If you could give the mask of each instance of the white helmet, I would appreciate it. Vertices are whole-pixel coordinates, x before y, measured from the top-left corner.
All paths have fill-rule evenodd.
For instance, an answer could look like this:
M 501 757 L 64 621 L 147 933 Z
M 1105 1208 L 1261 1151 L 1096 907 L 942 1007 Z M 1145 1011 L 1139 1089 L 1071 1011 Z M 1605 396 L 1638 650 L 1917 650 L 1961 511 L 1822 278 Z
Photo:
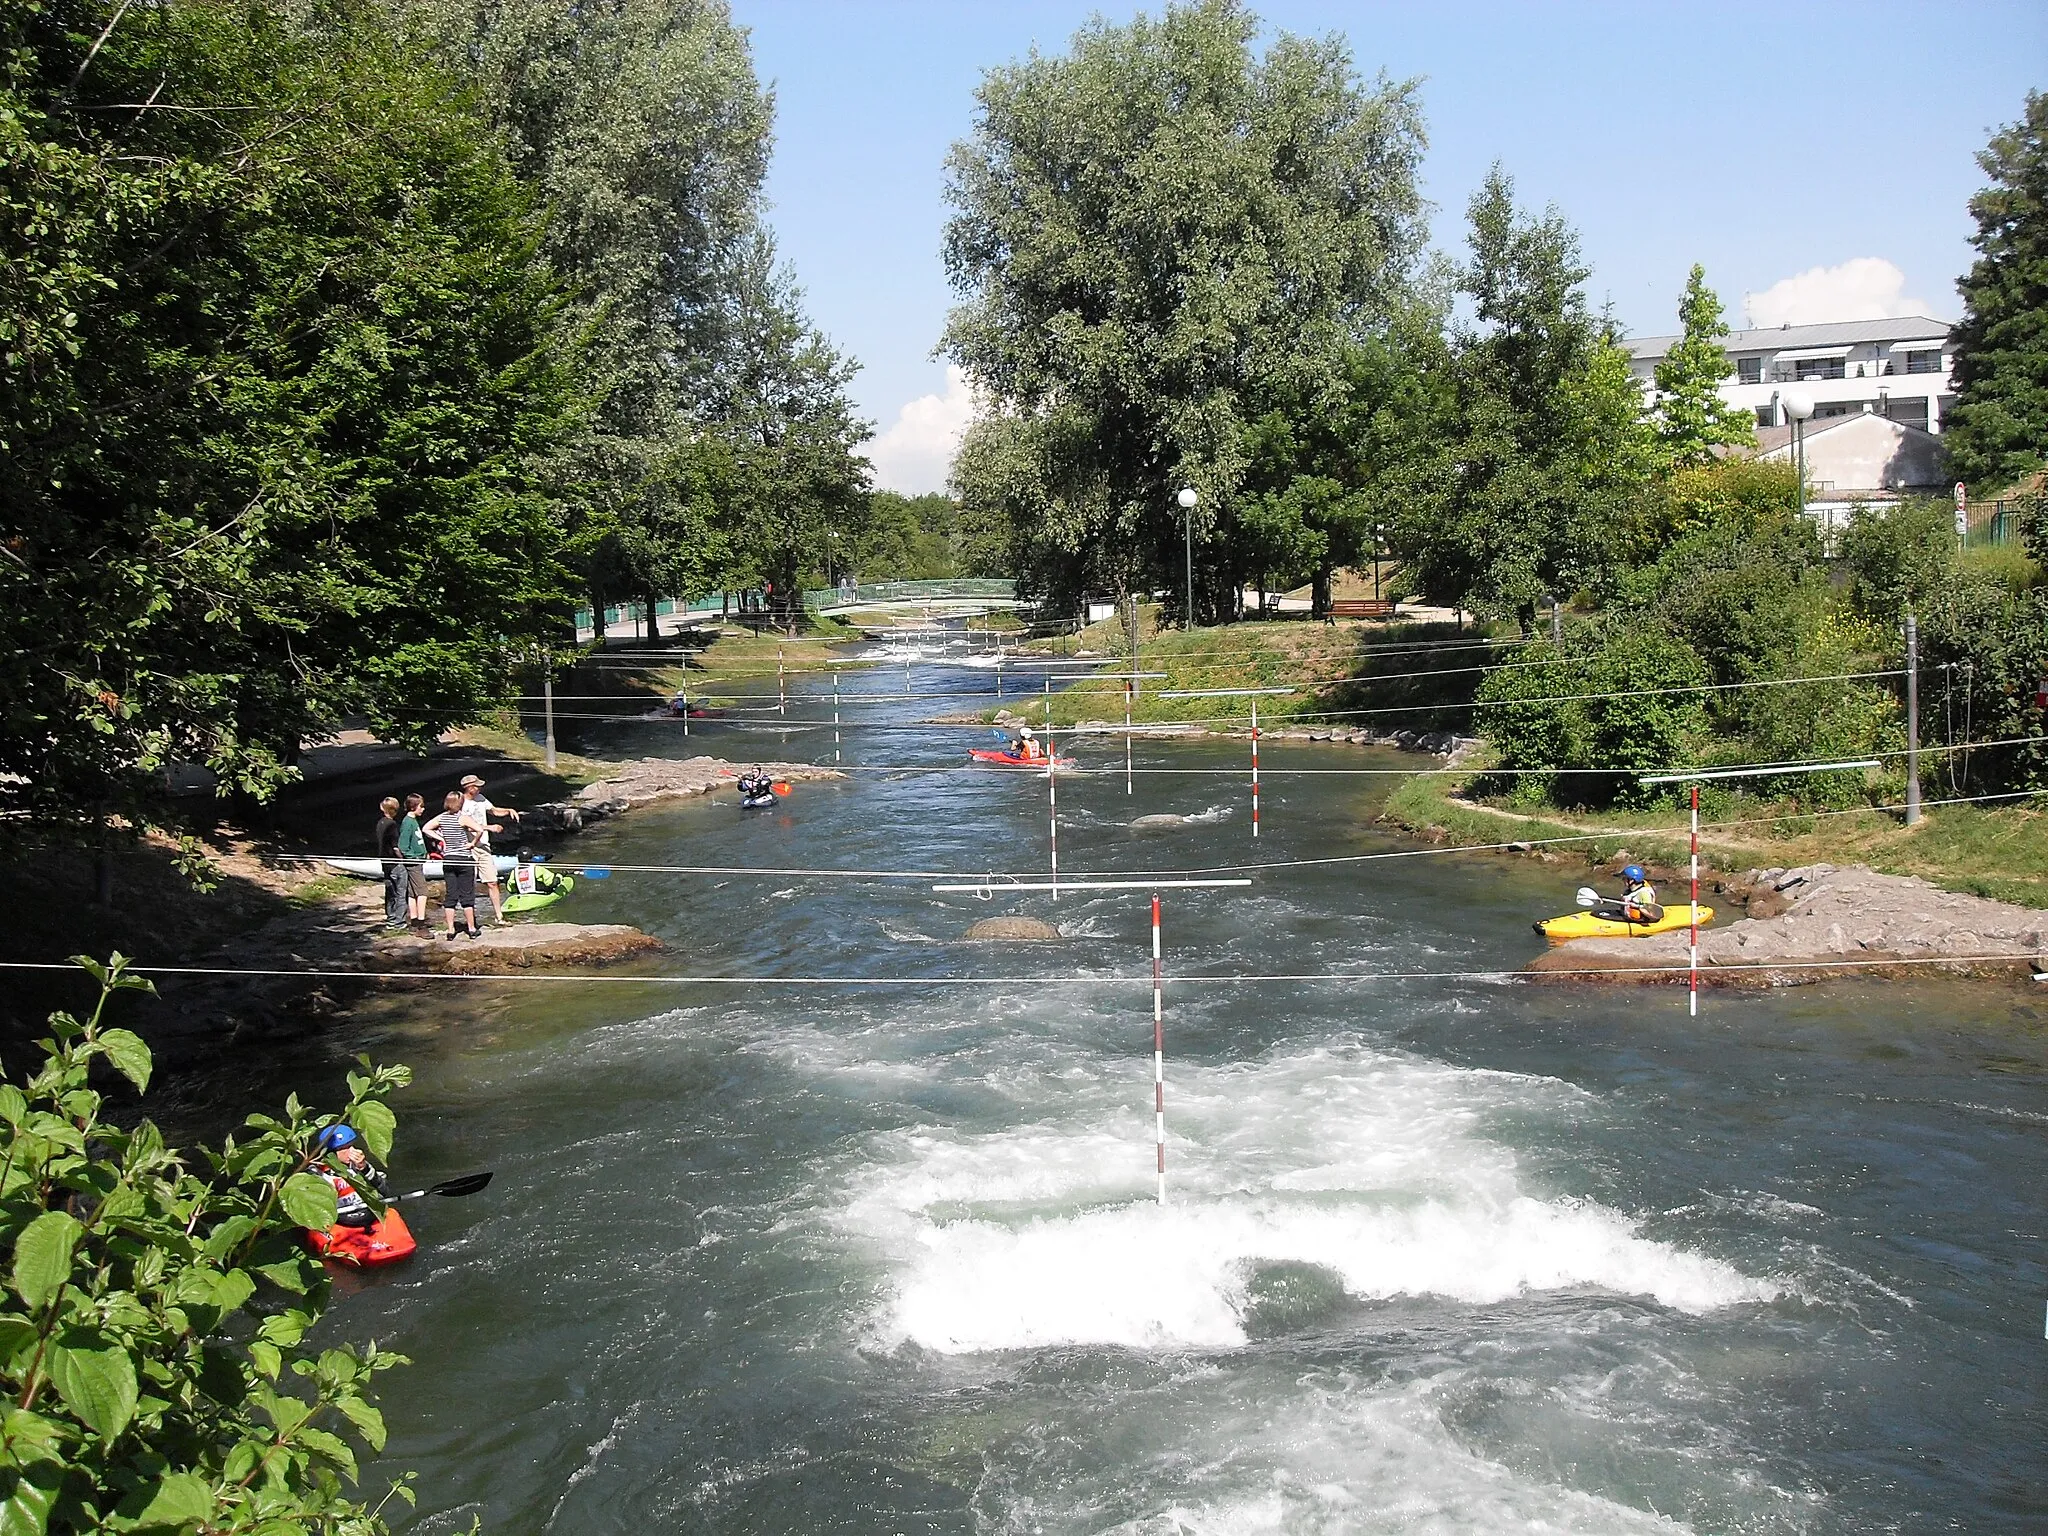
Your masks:
M 1020 737 L 1027 739 L 1031 738 L 1034 733 L 1032 728 L 1026 724 L 1019 727 L 1019 733 Z

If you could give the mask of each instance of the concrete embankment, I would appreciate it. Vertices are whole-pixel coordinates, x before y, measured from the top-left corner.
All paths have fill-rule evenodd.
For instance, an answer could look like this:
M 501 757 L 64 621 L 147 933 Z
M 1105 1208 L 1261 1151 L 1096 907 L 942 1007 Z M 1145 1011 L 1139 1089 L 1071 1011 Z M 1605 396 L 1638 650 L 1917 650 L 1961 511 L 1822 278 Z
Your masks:
M 1725 884 L 1728 896 L 1747 903 L 1750 915 L 1700 931 L 1701 982 L 1715 985 L 1801 985 L 1844 974 L 2027 974 L 2048 972 L 2048 912 L 1943 890 L 1919 878 L 1882 874 L 1865 868 L 1817 864 L 1801 868 L 1756 870 Z M 1530 972 L 1557 979 L 1685 984 L 1688 936 L 1683 930 L 1650 938 L 1578 940 L 1553 947 L 1530 964 Z

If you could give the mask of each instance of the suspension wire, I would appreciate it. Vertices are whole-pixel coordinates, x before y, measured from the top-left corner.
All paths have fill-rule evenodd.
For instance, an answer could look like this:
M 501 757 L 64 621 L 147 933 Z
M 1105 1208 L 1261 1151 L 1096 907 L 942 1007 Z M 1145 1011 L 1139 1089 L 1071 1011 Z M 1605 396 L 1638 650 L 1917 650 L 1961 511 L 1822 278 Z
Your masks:
M 1686 823 L 1671 826 L 1604 829 L 1585 833 L 1467 845 L 1438 846 L 1133 873 L 1114 869 L 1070 873 L 1067 880 L 1165 881 L 1355 863 L 1511 851 L 1619 838 L 1674 836 L 1686 831 Z M 1003 890 L 1002 882 L 1036 880 L 1038 872 L 1004 873 L 953 870 L 660 865 L 549 859 L 548 868 L 576 874 L 592 869 L 620 873 L 732 877 L 958 881 L 974 889 Z M 1812 820 L 1904 810 L 1896 803 L 1827 811 L 1803 812 L 1699 823 L 1702 832 L 1779 823 L 1792 819 Z M 2048 788 L 1923 801 L 1925 807 L 1996 802 L 2048 796 Z M 301 854 L 272 855 L 280 863 L 328 863 L 344 856 L 349 862 L 367 862 L 371 855 L 332 856 Z
M 1048 987 L 1152 987 L 1151 973 L 1092 975 L 987 975 L 958 977 L 674 974 L 618 975 L 531 972 L 484 974 L 437 971 L 375 971 L 312 967 L 300 969 L 217 966 L 136 966 L 128 967 L 128 974 L 174 977 L 290 978 L 373 981 L 640 986 L 670 985 L 873 988 Z M 1594 976 L 1686 976 L 1686 964 L 1588 967 L 1563 970 L 1493 969 L 1276 973 L 1176 974 L 1173 984 L 1197 986 L 1475 980 L 1488 982 L 1572 979 Z M 2032 962 L 2037 957 L 2034 951 L 1935 956 L 1744 962 L 1709 966 L 1708 975 Z M 76 963 L 5 960 L 0 970 L 77 972 Z

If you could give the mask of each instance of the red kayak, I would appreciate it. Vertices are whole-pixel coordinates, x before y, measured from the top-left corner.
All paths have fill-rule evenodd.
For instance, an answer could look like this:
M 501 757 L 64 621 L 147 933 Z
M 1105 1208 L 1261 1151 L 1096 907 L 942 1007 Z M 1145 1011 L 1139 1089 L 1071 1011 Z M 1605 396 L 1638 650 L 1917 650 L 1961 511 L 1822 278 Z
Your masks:
M 1033 769 L 1044 769 L 1047 765 L 1047 758 L 1027 758 L 1013 751 L 989 749 L 970 749 L 970 757 L 975 761 L 1000 766 Z M 1053 766 L 1065 768 L 1074 766 L 1076 760 L 1066 757 L 1059 757 L 1051 760 Z
M 412 1255 L 418 1246 L 398 1210 L 393 1207 L 387 1209 L 383 1217 L 367 1228 L 335 1226 L 322 1231 L 306 1231 L 305 1236 L 308 1246 L 318 1255 L 358 1268 L 397 1262 Z

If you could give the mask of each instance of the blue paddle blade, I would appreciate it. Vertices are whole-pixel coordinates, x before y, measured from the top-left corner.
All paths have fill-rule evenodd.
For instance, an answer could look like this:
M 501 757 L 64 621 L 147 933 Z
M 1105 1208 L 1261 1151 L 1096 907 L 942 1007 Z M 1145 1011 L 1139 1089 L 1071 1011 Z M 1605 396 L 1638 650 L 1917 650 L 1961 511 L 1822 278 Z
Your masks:
M 602 880 L 610 878 L 612 872 L 609 868 L 597 867 L 586 867 L 581 872 L 582 878 L 589 880 Z

